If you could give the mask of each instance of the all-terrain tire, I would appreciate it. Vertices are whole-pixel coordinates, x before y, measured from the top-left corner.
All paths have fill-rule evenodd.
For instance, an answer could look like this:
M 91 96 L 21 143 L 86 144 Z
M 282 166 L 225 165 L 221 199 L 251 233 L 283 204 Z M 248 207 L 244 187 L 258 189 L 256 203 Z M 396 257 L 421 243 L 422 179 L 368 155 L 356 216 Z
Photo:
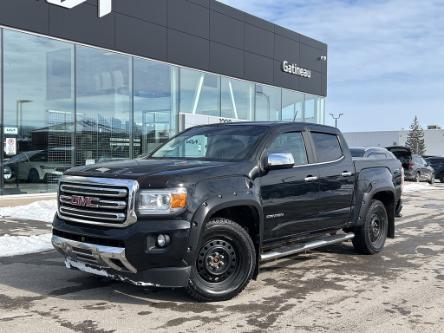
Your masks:
M 372 200 L 363 225 L 354 229 L 355 235 L 353 242 L 355 250 L 363 254 L 369 254 L 367 255 L 375 254 L 383 250 L 387 236 L 388 230 L 388 216 L 385 205 L 380 200 Z
M 193 298 L 199 301 L 222 301 L 230 299 L 236 296 L 247 286 L 253 275 L 256 267 L 256 251 L 252 240 L 247 231 L 238 224 L 230 220 L 223 218 L 214 218 L 205 225 L 199 246 L 196 259 L 193 265 L 187 289 L 188 294 Z

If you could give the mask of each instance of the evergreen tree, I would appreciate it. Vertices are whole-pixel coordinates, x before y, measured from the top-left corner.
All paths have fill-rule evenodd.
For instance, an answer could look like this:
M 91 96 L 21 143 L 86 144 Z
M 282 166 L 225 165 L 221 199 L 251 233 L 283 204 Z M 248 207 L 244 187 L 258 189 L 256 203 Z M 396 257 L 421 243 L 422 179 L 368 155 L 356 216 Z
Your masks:
M 419 123 L 417 116 L 416 115 L 410 127 L 410 130 L 407 136 L 406 145 L 407 147 L 411 148 L 413 154 L 424 155 L 426 151 L 426 149 L 424 137 L 424 132 L 420 124 Z

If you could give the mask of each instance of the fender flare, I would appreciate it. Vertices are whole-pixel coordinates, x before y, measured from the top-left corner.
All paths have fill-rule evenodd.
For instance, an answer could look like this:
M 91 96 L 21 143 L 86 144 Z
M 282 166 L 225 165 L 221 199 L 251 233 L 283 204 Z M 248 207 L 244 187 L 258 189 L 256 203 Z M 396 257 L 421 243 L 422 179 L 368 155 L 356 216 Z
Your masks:
M 192 219 L 189 239 L 188 244 L 188 249 L 184 259 L 190 266 L 196 258 L 198 250 L 199 243 L 201 240 L 202 230 L 205 225 L 216 212 L 220 210 L 232 207 L 247 206 L 255 210 L 259 219 L 258 223 L 259 227 L 259 239 L 257 243 L 256 256 L 256 271 L 258 266 L 262 242 L 263 228 L 263 212 L 259 201 L 251 194 L 240 195 L 234 196 L 235 195 L 220 197 L 222 196 L 216 196 L 203 202 L 194 214 Z

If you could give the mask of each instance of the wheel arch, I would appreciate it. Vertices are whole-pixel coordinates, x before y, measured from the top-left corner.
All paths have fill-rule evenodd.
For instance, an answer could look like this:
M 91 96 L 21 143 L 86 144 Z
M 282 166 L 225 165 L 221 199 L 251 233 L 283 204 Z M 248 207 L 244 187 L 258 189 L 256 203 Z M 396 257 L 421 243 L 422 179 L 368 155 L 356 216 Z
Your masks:
M 384 205 L 385 206 L 388 217 L 388 232 L 387 237 L 392 238 L 396 237 L 395 236 L 395 217 L 396 207 L 397 205 L 395 201 L 395 194 L 391 191 L 382 191 L 375 193 L 372 198 L 372 200 L 377 200 L 381 201 Z

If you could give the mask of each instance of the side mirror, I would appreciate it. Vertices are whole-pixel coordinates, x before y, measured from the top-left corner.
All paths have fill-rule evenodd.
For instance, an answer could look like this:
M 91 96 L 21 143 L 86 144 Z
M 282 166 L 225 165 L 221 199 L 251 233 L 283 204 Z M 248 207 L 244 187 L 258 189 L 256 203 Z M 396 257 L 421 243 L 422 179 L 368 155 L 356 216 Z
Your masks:
M 290 153 L 271 153 L 268 157 L 267 159 L 266 168 L 270 170 L 276 169 L 280 169 L 291 168 L 295 165 L 295 162 L 292 154 Z

